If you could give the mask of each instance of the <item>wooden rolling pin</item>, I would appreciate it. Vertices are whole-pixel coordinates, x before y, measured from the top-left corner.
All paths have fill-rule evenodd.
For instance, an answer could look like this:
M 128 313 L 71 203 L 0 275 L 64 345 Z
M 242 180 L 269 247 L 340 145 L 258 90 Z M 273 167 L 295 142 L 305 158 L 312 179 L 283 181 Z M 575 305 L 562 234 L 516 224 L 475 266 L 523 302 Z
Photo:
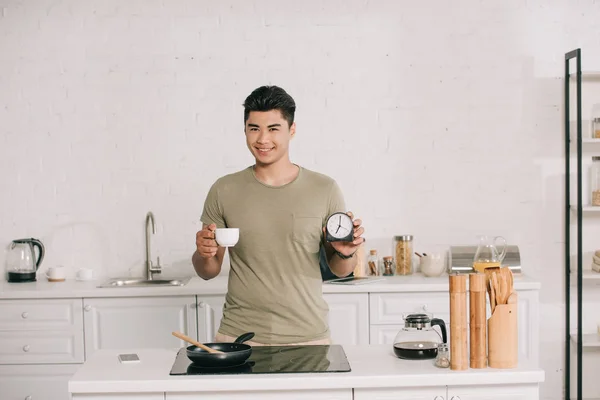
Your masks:
M 470 339 L 470 368 L 477 369 L 487 367 L 487 359 L 486 355 L 487 341 L 486 297 L 486 275 L 482 273 L 471 273 L 469 276 L 469 305 L 470 323 L 469 327 Z
M 467 294 L 466 292 L 467 274 L 451 274 L 449 277 L 450 301 L 450 366 L 451 370 L 466 370 L 469 363 L 467 341 Z

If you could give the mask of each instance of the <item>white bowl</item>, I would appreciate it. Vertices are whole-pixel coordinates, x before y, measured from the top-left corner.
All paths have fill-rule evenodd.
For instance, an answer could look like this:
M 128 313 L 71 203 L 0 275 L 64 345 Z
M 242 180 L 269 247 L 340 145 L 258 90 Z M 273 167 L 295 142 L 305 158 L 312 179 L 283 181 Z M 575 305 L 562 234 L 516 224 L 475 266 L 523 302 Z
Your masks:
M 445 257 L 441 254 L 429 254 L 423 255 L 420 259 L 420 268 L 423 275 L 430 277 L 434 277 L 439 276 L 445 272 L 446 268 L 445 261 Z

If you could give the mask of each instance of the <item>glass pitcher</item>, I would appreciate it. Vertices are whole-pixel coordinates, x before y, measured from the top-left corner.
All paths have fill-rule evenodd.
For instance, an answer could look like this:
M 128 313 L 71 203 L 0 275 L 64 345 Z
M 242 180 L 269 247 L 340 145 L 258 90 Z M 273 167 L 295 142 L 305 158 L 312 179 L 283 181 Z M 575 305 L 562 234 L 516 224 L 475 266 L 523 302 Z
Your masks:
M 393 349 L 396 356 L 403 359 L 411 359 L 415 360 L 430 359 L 436 358 L 438 350 L 439 343 L 447 343 L 447 335 L 445 323 L 442 319 L 436 318 L 432 318 L 433 315 L 426 313 L 404 315 L 404 327 L 399 331 L 394 340 Z M 432 327 L 437 325 L 440 329 L 441 334 Z
M 483 236 L 479 236 L 479 244 L 474 257 L 473 268 L 475 271 L 484 272 L 486 268 L 495 267 L 500 267 L 503 260 L 506 254 L 507 247 L 506 240 L 501 236 L 494 236 L 496 237 L 481 235 Z

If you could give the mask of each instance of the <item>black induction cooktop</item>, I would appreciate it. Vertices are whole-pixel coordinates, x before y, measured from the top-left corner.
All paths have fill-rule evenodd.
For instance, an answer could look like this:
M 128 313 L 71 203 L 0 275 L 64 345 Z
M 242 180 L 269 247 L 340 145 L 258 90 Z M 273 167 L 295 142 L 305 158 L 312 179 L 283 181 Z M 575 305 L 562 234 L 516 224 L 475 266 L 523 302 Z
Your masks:
M 307 345 L 305 346 L 253 346 L 250 358 L 243 364 L 226 368 L 212 367 L 200 367 L 191 362 L 186 354 L 186 347 L 179 350 L 169 375 L 194 375 L 229 374 L 261 374 L 284 373 L 314 373 L 337 372 L 349 372 L 351 369 L 342 345 Z

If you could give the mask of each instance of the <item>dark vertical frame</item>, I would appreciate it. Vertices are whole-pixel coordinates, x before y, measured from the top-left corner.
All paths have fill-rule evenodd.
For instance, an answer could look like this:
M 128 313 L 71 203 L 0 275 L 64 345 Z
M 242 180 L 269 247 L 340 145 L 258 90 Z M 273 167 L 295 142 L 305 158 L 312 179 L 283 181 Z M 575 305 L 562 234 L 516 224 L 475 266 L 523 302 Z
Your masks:
M 570 125 L 570 72 L 569 63 L 571 59 L 576 58 L 576 86 L 577 128 L 577 383 L 577 398 L 582 400 L 582 346 L 583 342 L 582 331 L 582 263 L 583 259 L 582 244 L 582 149 L 581 73 L 581 49 L 576 49 L 565 54 L 565 166 L 565 270 L 565 389 L 565 400 L 571 400 L 570 389 L 571 385 L 570 378 L 570 348 L 571 344 L 570 333 L 570 300 L 571 270 L 570 249 L 571 245 L 570 234 Z

